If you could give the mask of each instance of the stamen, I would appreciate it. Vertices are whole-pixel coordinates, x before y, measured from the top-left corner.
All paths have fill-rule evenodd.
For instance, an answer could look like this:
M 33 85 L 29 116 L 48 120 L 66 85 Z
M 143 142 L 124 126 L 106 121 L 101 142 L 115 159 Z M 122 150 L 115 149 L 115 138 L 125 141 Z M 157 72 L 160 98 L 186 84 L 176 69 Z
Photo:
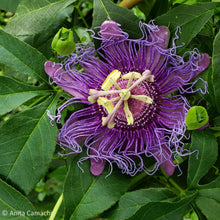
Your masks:
M 114 119 L 117 112 L 123 101 L 124 97 L 123 95 L 121 98 L 117 103 L 114 108 L 111 112 L 107 117 L 103 117 L 102 120 L 102 124 L 103 126 L 107 125 L 109 129 L 110 128 L 113 128 L 114 126 Z
M 113 84 L 118 90 L 121 90 L 121 88 L 115 80 L 110 77 L 110 80 Z
M 122 99 L 127 100 L 129 99 L 131 95 L 130 91 L 128 91 L 125 89 L 124 88 L 120 94 L 119 93 L 120 97 L 125 97 Z
M 121 97 L 119 96 L 114 98 L 113 98 L 107 101 L 106 103 L 110 103 L 120 100 Z
M 115 81 L 116 83 L 119 78 L 121 74 L 121 72 L 117 70 L 113 70 L 107 77 L 103 83 L 101 87 L 102 89 L 106 91 L 107 90 L 109 90 L 113 85 Z
M 107 117 L 102 117 L 102 124 L 103 126 L 107 125 L 109 129 L 114 127 L 114 120 L 117 112 L 122 104 L 125 103 L 123 109 L 125 114 L 128 125 L 134 125 L 134 119 L 132 113 L 129 108 L 128 101 L 131 98 L 144 102 L 148 104 L 152 104 L 154 100 L 150 97 L 145 95 L 132 95 L 131 90 L 145 80 L 152 82 L 154 81 L 154 76 L 152 75 L 150 70 L 146 70 L 141 74 L 137 72 L 130 72 L 126 74 L 121 77 L 123 79 L 129 79 L 127 84 L 126 89 L 122 89 L 117 82 L 117 81 L 121 75 L 121 71 L 115 70 L 108 75 L 106 79 L 103 83 L 101 87 L 103 91 L 98 91 L 94 89 L 90 89 L 89 92 L 90 96 L 88 98 L 89 102 L 95 103 L 97 101 L 98 104 L 102 106 L 106 109 L 108 113 Z M 118 94 L 119 95 L 111 99 L 105 98 L 109 96 L 114 94 Z M 114 85 L 117 90 L 108 90 Z M 137 80 L 132 84 L 133 79 Z M 114 107 L 113 102 L 117 102 Z
M 128 83 L 126 87 L 127 90 L 131 85 L 132 82 L 134 78 L 138 79 L 141 78 L 141 74 L 137 72 L 130 72 L 122 76 L 123 79 L 129 79 Z
M 137 79 L 141 78 L 141 74 L 137 72 L 130 72 L 128 73 L 124 75 L 123 74 L 121 78 L 124 79 L 130 79 L 132 76 L 133 80 L 134 78 Z
M 90 96 L 88 97 L 88 101 L 92 103 L 94 103 L 98 100 L 96 99 L 101 96 L 101 97 L 104 96 L 110 95 L 113 94 L 117 94 L 122 92 L 122 90 L 118 90 L 102 91 L 98 91 L 94 89 L 90 89 L 89 92 Z
M 145 70 L 142 74 L 142 75 L 146 75 L 144 74 L 148 75 L 148 78 L 146 80 L 150 82 L 154 82 L 154 75 L 152 75 L 150 70 Z
M 92 103 L 95 103 L 97 101 L 97 97 L 93 96 L 88 96 L 88 101 Z
M 128 87 L 128 91 L 130 91 L 135 87 L 141 83 L 143 81 L 148 79 L 151 75 L 150 72 L 151 74 L 150 70 L 145 70 L 147 71 L 144 71 L 141 77 L 142 78 L 140 78 L 136 81 L 134 83 L 129 89 Z
M 128 101 L 126 99 L 124 102 L 124 108 L 123 108 L 125 113 L 128 125 L 133 125 L 134 121 L 133 115 L 132 114 L 130 110 L 128 105 Z
M 148 96 L 144 95 L 131 95 L 131 98 L 141 101 L 146 102 L 144 103 L 152 104 L 153 103 L 153 99 Z
M 104 106 L 108 113 L 109 114 L 113 111 L 114 107 L 112 103 L 108 101 L 111 101 L 104 97 L 99 97 L 97 101 L 98 104 Z

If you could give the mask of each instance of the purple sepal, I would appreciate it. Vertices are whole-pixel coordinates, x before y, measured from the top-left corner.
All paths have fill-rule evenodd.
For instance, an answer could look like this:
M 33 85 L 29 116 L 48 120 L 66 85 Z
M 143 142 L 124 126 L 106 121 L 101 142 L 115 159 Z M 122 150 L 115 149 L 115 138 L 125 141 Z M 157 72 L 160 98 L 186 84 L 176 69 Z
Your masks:
M 199 128 L 198 129 L 198 130 L 202 130 L 208 127 L 209 125 L 209 120 L 206 124 Z
M 168 176 L 172 176 L 175 170 L 175 167 L 173 163 L 169 160 L 168 160 L 164 162 L 160 165 L 161 167 Z
M 103 171 L 105 166 L 106 160 L 101 159 L 97 158 L 90 158 L 90 164 L 91 162 L 90 170 L 92 174 L 96 176 L 100 175 Z
M 81 98 L 85 98 L 85 96 L 77 91 L 76 89 L 71 88 L 70 82 L 71 84 L 72 80 L 74 84 L 75 83 L 71 77 L 68 74 L 60 65 L 61 64 L 57 64 L 51 61 L 47 61 L 44 66 L 45 68 L 45 72 L 52 78 L 54 82 L 58 85 L 64 90 L 70 94 L 76 97 Z

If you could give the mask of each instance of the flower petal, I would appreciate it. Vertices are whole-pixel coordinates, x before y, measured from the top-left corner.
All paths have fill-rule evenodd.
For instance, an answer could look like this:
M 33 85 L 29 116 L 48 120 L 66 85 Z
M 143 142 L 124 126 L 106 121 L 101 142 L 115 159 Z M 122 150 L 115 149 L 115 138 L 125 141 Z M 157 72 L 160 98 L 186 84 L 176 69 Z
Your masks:
M 170 37 L 170 33 L 169 29 L 165 26 L 158 26 L 159 31 L 157 32 L 155 32 L 155 34 L 157 37 L 159 41 L 156 45 L 157 45 L 162 48 L 165 49 L 169 48 L 168 47 Z
M 202 72 L 208 67 L 210 63 L 210 59 L 209 55 L 205 53 L 206 54 L 203 54 L 201 55 L 198 63 L 199 69 L 200 70 L 195 71 L 195 76 L 193 77 L 195 77 Z
M 170 36 L 170 32 L 168 28 L 164 26 L 159 26 L 157 31 L 151 33 L 149 37 L 149 40 L 155 43 L 155 45 L 146 47 L 146 63 L 148 66 L 148 70 L 149 68 L 152 72 L 152 74 L 156 76 L 162 64 L 165 62 L 166 58 L 164 54 L 162 53 L 161 49 L 167 49 L 168 47 Z
M 209 55 L 207 54 L 203 54 L 201 55 L 196 52 L 191 52 L 190 57 L 190 59 L 186 62 L 185 63 L 182 58 L 181 64 L 173 60 L 173 66 L 170 67 L 165 71 L 161 74 L 160 78 L 157 78 L 157 82 L 162 94 L 166 95 L 171 93 L 185 85 L 194 78 L 202 72 L 209 66 L 210 60 Z
M 152 147 L 151 154 L 154 156 L 158 163 L 167 175 L 171 176 L 174 173 L 175 167 L 172 161 L 172 152 L 168 147 L 166 144 L 162 144 L 159 149 L 153 148 Z
M 77 84 L 76 83 L 60 65 L 52 62 L 53 61 L 47 61 L 45 64 L 45 72 L 52 78 L 54 82 L 67 92 L 72 95 L 78 98 L 83 98 L 85 97 L 82 93 L 78 92 L 76 88 L 78 88 L 73 84 Z M 81 86 L 79 85 L 78 85 L 79 87 Z M 85 90 L 84 87 L 83 89 Z
M 168 160 L 164 162 L 160 165 L 161 167 L 168 176 L 174 175 L 173 174 L 175 170 L 175 166 L 170 162 L 172 161 Z
M 91 162 L 90 170 L 92 174 L 96 176 L 100 175 L 103 171 L 106 163 L 106 160 L 104 159 L 98 158 L 98 155 L 96 158 L 97 152 L 96 154 L 96 149 L 97 151 L 99 147 L 99 143 L 95 143 L 97 144 L 93 144 L 93 149 L 90 150 L 90 164 Z M 91 156 L 96 156 L 94 157 Z
M 126 37 L 124 36 L 122 31 L 117 23 L 113 21 L 104 21 L 102 24 L 100 29 L 101 37 L 104 39 L 112 40 L 117 41 L 122 39 Z
M 90 170 L 92 174 L 96 176 L 100 175 L 103 171 L 105 166 L 106 161 L 105 160 L 99 159 L 90 158 L 91 164 Z

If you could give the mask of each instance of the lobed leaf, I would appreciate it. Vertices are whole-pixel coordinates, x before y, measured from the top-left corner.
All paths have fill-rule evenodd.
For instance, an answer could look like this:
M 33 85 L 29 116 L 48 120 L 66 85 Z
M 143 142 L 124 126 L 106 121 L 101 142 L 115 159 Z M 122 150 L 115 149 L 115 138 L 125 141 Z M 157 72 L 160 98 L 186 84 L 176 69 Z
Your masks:
M 199 189 L 208 189 L 213 188 L 211 189 L 218 188 L 219 188 L 220 184 L 220 177 L 219 175 L 216 179 L 211 182 L 207 184 L 201 185 L 198 186 Z
M 26 74 L 33 77 L 36 77 L 38 80 L 46 82 L 48 85 L 48 78 L 44 70 L 44 65 L 42 65 L 46 62 L 46 58 L 37 50 L 29 45 L 0 29 L 0 60 L 1 64 L 3 64 L 15 70 L 20 72 L 22 74 Z
M 198 193 L 193 193 L 195 194 L 190 195 L 183 199 L 178 201 L 172 201 L 156 202 L 152 202 L 141 207 L 129 220 L 134 220 L 139 219 L 137 220 L 156 219 L 169 219 L 182 220 L 185 213 L 188 208 L 193 200 L 194 200 L 197 194 Z
M 217 187 L 219 188 L 211 189 L 207 189 L 201 190 L 199 191 L 199 195 L 196 201 L 197 206 L 201 209 L 202 213 L 206 216 L 208 220 L 214 220 L 219 219 L 220 215 L 220 186 Z
M 57 98 L 51 96 L 45 100 L 42 104 L 38 105 L 33 108 L 17 114 L 9 119 L 0 129 L 0 175 L 4 177 L 8 182 L 9 180 L 21 188 L 26 194 L 30 192 L 35 185 L 46 172 L 52 158 L 55 149 L 56 141 L 56 128 L 51 126 L 50 119 L 47 115 L 46 109 L 50 109 L 52 115 L 55 111 L 56 103 Z
M 38 47 L 45 42 L 55 34 L 57 30 L 63 22 L 69 15 L 73 10 L 73 6 L 69 11 L 68 7 L 77 0 L 38 0 L 36 1 L 22 0 L 18 6 L 15 16 L 10 21 L 5 28 L 5 31 L 13 35 L 14 35 L 27 42 L 34 47 Z
M 126 193 L 120 198 L 119 202 L 118 207 L 109 214 L 108 219 L 127 219 L 131 217 L 137 213 L 142 207 L 154 202 L 160 202 L 175 196 L 175 195 L 171 190 L 163 188 L 151 188 L 149 189 L 142 189 L 131 192 Z
M 196 3 L 198 4 L 188 5 L 181 5 L 172 9 L 165 14 L 160 16 L 155 19 L 155 23 L 159 25 L 166 25 L 170 29 L 173 36 L 175 36 L 175 32 L 178 25 L 181 29 L 181 34 L 177 34 L 179 35 L 179 39 L 176 40 L 176 45 L 180 45 L 184 44 L 184 46 L 187 46 L 190 42 L 202 29 L 209 20 L 214 14 L 214 9 L 215 7 L 220 5 L 219 3 Z
M 215 162 L 217 158 L 218 152 L 218 147 L 217 143 L 216 138 L 212 131 L 208 130 L 196 130 L 198 131 L 193 131 L 192 136 L 192 143 L 190 149 L 191 152 L 198 150 L 198 160 L 196 157 L 196 153 L 191 154 L 189 158 L 188 170 L 188 174 L 187 179 L 188 187 L 191 188 L 198 187 L 198 184 L 200 180 L 208 171 Z
M 79 220 L 88 219 L 95 217 L 102 213 L 109 208 L 118 201 L 122 194 L 126 192 L 128 188 L 129 183 L 129 179 L 122 175 L 117 175 L 115 171 L 112 174 L 106 178 L 107 172 L 103 172 L 100 176 L 96 177 L 91 174 L 89 168 L 89 161 L 85 161 L 82 166 L 84 173 L 80 170 L 76 163 L 72 163 L 67 176 L 64 188 L 64 195 L 65 215 L 65 219 L 70 219 L 74 220 L 79 219 Z
M 212 80 L 214 89 L 214 94 L 215 98 L 216 106 L 219 112 L 220 112 L 220 89 L 219 85 L 220 79 L 220 64 L 219 66 L 220 60 L 220 31 L 219 31 L 215 38 L 213 45 L 213 55 L 212 72 L 213 76 Z
M 149 14 L 146 19 L 148 21 L 155 19 L 156 17 L 167 12 L 168 10 L 168 0 L 156 0 L 154 3 L 154 4 Z
M 26 84 L 23 82 L 8 77 L 0 76 L 0 89 L 1 87 L 0 94 L 0 115 L 8 112 L 19 106 L 23 103 L 36 96 L 41 95 L 47 94 L 51 91 L 50 87 L 44 86 L 38 86 L 40 87 L 33 86 Z
M 1 209 L 0 215 L 0 219 L 13 219 L 26 220 L 30 219 L 31 220 L 36 220 L 41 218 L 36 215 L 31 215 L 31 213 L 37 211 L 35 208 L 28 199 L 21 194 L 21 193 L 11 186 L 7 184 L 7 183 L 0 179 L 0 211 Z

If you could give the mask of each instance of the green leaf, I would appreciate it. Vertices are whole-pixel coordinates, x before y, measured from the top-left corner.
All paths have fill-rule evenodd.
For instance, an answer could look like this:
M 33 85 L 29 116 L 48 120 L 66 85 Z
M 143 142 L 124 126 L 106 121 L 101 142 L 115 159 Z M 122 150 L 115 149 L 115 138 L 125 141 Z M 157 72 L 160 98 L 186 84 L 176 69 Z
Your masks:
M 28 219 L 32 220 L 42 219 L 36 215 L 31 216 L 31 212 L 33 212 L 37 211 L 30 201 L 25 197 L 18 191 L 0 179 L 0 219 L 17 219 L 21 220 L 25 219 L 28 220 Z M 20 212 L 20 217 L 19 215 Z
M 187 179 L 188 187 L 191 188 L 198 187 L 199 180 L 204 176 L 215 162 L 217 158 L 218 152 L 218 148 L 215 136 L 212 131 L 208 130 L 200 130 L 202 131 L 197 130 L 192 133 L 192 143 L 190 149 L 191 152 L 198 150 L 199 154 L 197 160 L 196 155 L 196 153 L 191 154 L 189 158 L 188 173 Z
M 181 29 L 181 34 L 178 34 L 180 39 L 176 40 L 176 45 L 180 45 L 184 43 L 186 47 L 192 39 L 198 34 L 209 20 L 214 14 L 214 10 L 215 6 L 219 3 L 196 3 L 198 4 L 190 5 L 181 5 L 172 9 L 165 14 L 156 18 L 155 23 L 159 25 L 164 25 L 168 26 L 171 31 L 172 35 L 175 36 L 175 32 L 178 25 Z
M 35 77 L 40 80 L 46 82 L 48 85 L 48 78 L 44 70 L 44 63 L 46 62 L 46 58 L 38 51 L 32 47 L 22 41 L 21 41 L 7 33 L 2 30 L 0 30 L 0 60 L 1 64 L 3 64 L 17 71 L 21 72 L 21 74 L 26 74 L 30 76 Z
M 147 18 L 147 21 L 153 20 L 156 17 L 167 12 L 168 10 L 168 0 L 157 0 L 154 5 Z
M 150 203 L 155 202 L 162 201 L 175 196 L 175 194 L 171 191 L 167 189 L 163 188 L 151 188 L 149 189 L 142 189 L 135 191 L 126 193 L 120 198 L 118 207 L 114 210 L 112 211 L 108 217 L 108 219 L 127 219 L 132 216 L 137 212 L 144 206 L 145 206 Z
M 200 184 L 198 188 L 201 189 L 206 189 L 215 188 L 219 188 L 220 184 L 220 177 L 219 175 L 216 179 L 209 183 L 207 184 L 201 185 Z
M 0 8 L 6 11 L 15 12 L 18 5 L 21 0 L 1 0 L 0 3 Z
M 197 206 L 201 209 L 202 213 L 206 216 L 208 220 L 216 220 L 220 218 L 220 185 L 219 188 L 213 189 L 209 189 L 201 190 L 199 191 L 199 195 L 196 201 Z
M 110 1 L 111 0 L 94 0 L 94 16 L 92 25 L 93 27 L 97 27 L 101 25 L 105 20 L 112 20 L 120 24 L 121 24 L 121 28 L 126 32 L 128 33 L 130 38 L 138 38 L 142 36 L 142 34 L 140 30 L 139 29 L 139 21 L 137 17 L 129 10 L 125 8 L 118 6 Z
M 220 60 L 220 31 L 219 31 L 215 38 L 213 45 L 213 61 L 212 65 L 213 75 L 213 80 L 214 94 L 215 98 L 216 106 L 219 112 L 220 112 L 220 89 L 219 85 L 220 79 L 220 64 L 219 66 Z
M 9 22 L 5 28 L 7 32 L 18 37 L 22 40 L 24 40 L 28 43 L 35 47 L 37 47 L 44 43 L 56 33 L 60 26 L 73 10 L 73 6 L 70 11 L 67 7 L 77 0 L 36 0 L 38 1 L 21 0 L 16 12 L 15 16 Z
M 198 193 L 193 193 L 195 194 L 190 195 L 186 198 L 183 199 L 179 201 L 172 201 L 156 202 L 152 202 L 141 207 L 129 220 L 134 220 L 159 219 L 169 219 L 182 220 L 184 215 L 190 204 L 195 198 L 197 194 Z
M 83 168 L 84 172 L 81 171 L 77 165 L 76 160 L 71 166 L 68 173 L 65 184 L 64 189 L 65 219 L 78 219 L 80 220 L 87 219 L 98 216 L 101 213 L 109 208 L 118 201 L 122 194 L 126 192 L 128 188 L 129 182 L 129 178 L 121 174 L 116 174 L 115 170 L 110 176 L 106 177 L 108 174 L 107 172 L 103 172 L 100 176 L 96 177 L 90 173 L 89 165 L 89 161 L 85 161 L 81 167 Z
M 29 85 L 17 80 L 8 77 L 0 76 L 0 89 L 1 87 L 0 94 L 0 115 L 8 112 L 17 107 L 28 100 L 34 97 L 40 95 L 47 94 L 52 91 L 48 89 L 50 88 L 49 87 L 43 86 L 38 87 Z
M 7 181 L 9 180 L 21 188 L 26 194 L 30 192 L 35 185 L 46 172 L 53 155 L 56 143 L 56 127 L 51 126 L 50 121 L 46 111 L 48 108 L 54 115 L 57 97 L 49 97 L 47 100 L 33 108 L 17 114 L 9 119 L 0 129 L 0 174 L 5 177 Z

